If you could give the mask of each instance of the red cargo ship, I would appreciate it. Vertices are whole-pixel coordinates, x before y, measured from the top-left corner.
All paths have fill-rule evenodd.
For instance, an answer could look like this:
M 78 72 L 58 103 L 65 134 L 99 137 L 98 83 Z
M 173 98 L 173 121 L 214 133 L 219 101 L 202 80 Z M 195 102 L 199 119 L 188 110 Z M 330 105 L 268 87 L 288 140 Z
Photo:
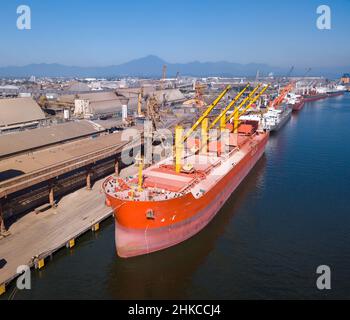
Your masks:
M 325 99 L 328 97 L 327 93 L 319 93 L 321 94 L 313 93 L 315 94 L 310 94 L 304 95 L 304 102 L 311 102 L 320 100 Z
M 258 124 L 241 124 L 237 133 L 230 133 L 225 144 L 226 148 L 224 153 L 220 140 L 208 143 L 207 152 L 193 153 L 193 146 L 199 146 L 199 141 L 188 139 L 182 169 L 178 174 L 175 170 L 174 161 L 172 157 L 144 170 L 142 174 L 142 185 L 138 184 L 139 179 L 136 175 L 125 180 L 114 176 L 109 177 L 103 184 L 103 188 L 106 195 L 106 203 L 113 208 L 115 220 L 115 233 L 117 253 L 122 257 L 131 257 L 146 254 L 167 248 L 185 241 L 199 232 L 213 219 L 220 209 L 261 157 L 264 153 L 269 134 L 263 131 L 258 130 Z
M 304 107 L 305 103 L 305 101 L 303 97 L 294 93 L 290 93 L 287 97 L 287 106 L 289 107 L 294 111 L 299 111 Z
M 295 111 L 299 111 L 304 107 L 305 103 L 304 99 L 302 98 L 294 104 L 292 106 L 292 110 Z

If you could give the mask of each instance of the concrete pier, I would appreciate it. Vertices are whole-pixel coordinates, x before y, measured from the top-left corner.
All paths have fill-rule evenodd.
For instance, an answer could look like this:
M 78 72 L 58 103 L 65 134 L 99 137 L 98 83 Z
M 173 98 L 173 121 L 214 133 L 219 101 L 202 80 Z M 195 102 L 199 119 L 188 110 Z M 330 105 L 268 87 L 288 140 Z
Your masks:
M 10 226 L 9 225 L 10 236 L 0 241 L 0 294 L 5 292 L 7 284 L 17 277 L 17 267 L 21 265 L 26 265 L 40 269 L 45 266 L 45 259 L 50 256 L 58 250 L 64 247 L 72 248 L 78 240 L 78 237 L 88 231 L 98 231 L 101 222 L 109 217 L 113 214 L 111 209 L 105 205 L 105 197 L 101 190 L 101 186 L 104 179 L 95 182 L 91 190 L 83 188 L 62 198 L 57 205 L 46 211 L 40 213 L 33 211 L 21 218 Z M 120 176 L 127 176 L 137 172 L 137 168 L 133 166 L 121 170 Z

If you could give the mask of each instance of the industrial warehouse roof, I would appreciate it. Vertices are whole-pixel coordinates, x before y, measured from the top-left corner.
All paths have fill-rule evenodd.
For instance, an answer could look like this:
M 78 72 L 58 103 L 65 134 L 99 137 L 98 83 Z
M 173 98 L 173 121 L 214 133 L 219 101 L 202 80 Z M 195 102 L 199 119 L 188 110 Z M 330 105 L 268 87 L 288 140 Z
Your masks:
M 104 128 L 90 121 L 83 120 L 81 121 L 71 122 L 55 125 L 48 127 L 28 130 L 16 133 L 0 135 L 0 158 L 3 157 L 25 152 L 55 144 L 91 135 L 104 129 Z
M 101 101 L 114 100 L 118 99 L 117 95 L 113 92 L 98 92 L 96 93 L 90 93 L 71 95 L 64 95 L 59 98 L 60 101 L 65 102 L 74 102 L 75 99 L 89 100 L 90 102 L 97 101 Z
M 84 92 L 89 91 L 91 90 L 89 86 L 85 83 L 79 82 L 73 82 L 69 87 L 67 90 L 69 91 L 78 92 Z
M 117 99 L 113 99 L 115 100 L 97 101 L 90 102 L 90 105 L 89 105 L 91 113 L 96 115 L 101 114 L 105 115 L 106 114 L 113 114 L 117 112 L 122 111 L 122 102 Z
M 156 97 L 159 103 L 168 102 L 172 103 L 186 100 L 185 96 L 182 94 L 180 90 L 176 89 L 169 89 L 165 90 L 158 90 L 153 92 L 152 95 L 153 93 Z M 165 98 L 165 102 L 164 100 Z
M 45 119 L 45 115 L 38 104 L 31 98 L 17 98 L 13 99 L 0 99 L 0 127 L 13 125 Z
M 114 114 L 121 111 L 123 104 L 128 104 L 128 99 L 121 96 L 117 96 L 115 92 L 96 92 L 94 93 L 90 93 L 74 95 L 68 95 L 60 97 L 60 100 L 66 102 L 73 101 L 77 99 L 88 100 L 89 102 L 89 108 L 91 113 L 95 115 L 99 115 Z

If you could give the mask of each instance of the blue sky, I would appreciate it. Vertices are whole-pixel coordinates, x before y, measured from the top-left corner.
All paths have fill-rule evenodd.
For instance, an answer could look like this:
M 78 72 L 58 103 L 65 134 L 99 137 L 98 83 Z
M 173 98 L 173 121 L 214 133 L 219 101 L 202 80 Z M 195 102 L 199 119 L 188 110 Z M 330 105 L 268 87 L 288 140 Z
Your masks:
M 0 66 L 13 65 L 23 65 L 31 63 L 57 63 L 82 66 L 101 66 L 121 63 L 150 54 L 156 55 L 170 62 L 209 61 L 219 61 L 223 60 L 241 63 L 266 63 L 274 66 L 325 67 L 350 65 L 350 43 L 349 39 L 350 21 L 350 0 L 334 0 L 326 2 L 319 0 L 268 0 L 264 1 L 216 0 L 132 0 L 128 1 L 108 0 L 0 0 Z M 22 31 L 16 29 L 17 6 L 23 4 L 30 5 L 32 12 L 32 30 Z M 332 12 L 332 29 L 320 31 L 316 27 L 316 8 L 323 4 L 330 5 Z

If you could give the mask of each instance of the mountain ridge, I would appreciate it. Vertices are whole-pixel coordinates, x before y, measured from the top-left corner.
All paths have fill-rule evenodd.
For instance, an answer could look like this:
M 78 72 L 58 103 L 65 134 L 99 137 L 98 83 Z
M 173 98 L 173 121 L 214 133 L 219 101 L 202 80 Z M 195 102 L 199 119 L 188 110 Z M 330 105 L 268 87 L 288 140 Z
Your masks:
M 174 77 L 178 71 L 183 76 L 197 76 L 201 77 L 214 76 L 230 77 L 234 76 L 239 77 L 254 77 L 259 69 L 260 75 L 267 75 L 271 72 L 277 75 L 282 76 L 287 74 L 289 68 L 276 67 L 261 63 L 254 63 L 242 64 L 228 61 L 206 62 L 194 61 L 186 63 L 170 63 L 154 55 L 149 55 L 141 58 L 131 60 L 122 64 L 97 67 L 89 67 L 69 66 L 57 63 L 40 63 L 30 64 L 23 66 L 14 66 L 0 67 L 0 77 L 28 77 L 32 76 L 41 77 L 121 77 L 125 76 L 146 77 L 152 77 L 161 78 L 162 70 L 163 65 L 167 65 L 167 76 Z M 314 68 L 309 75 L 318 76 L 335 77 L 339 78 L 344 73 L 350 71 L 350 66 L 347 67 Z M 305 69 L 295 69 L 292 75 L 301 76 L 305 74 Z

